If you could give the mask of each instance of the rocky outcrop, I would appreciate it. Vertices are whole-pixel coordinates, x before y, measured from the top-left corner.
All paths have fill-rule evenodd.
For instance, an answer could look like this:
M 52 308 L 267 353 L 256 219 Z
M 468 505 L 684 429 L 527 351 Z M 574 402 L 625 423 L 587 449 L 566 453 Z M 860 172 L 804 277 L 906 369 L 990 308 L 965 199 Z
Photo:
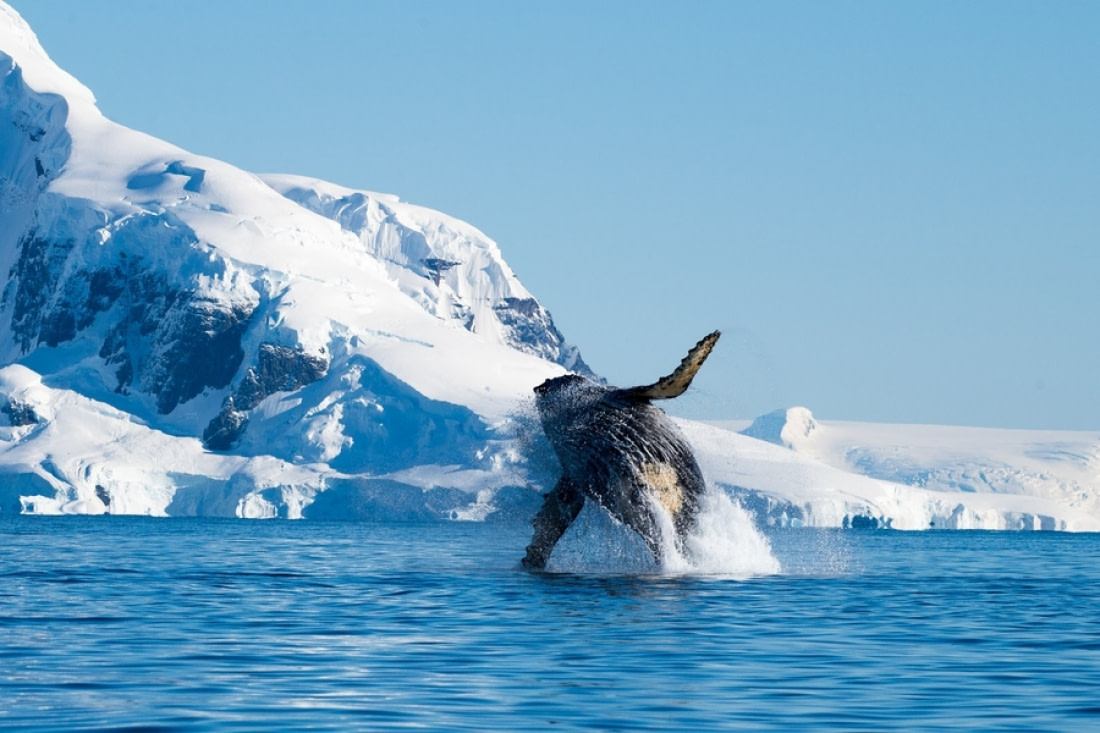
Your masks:
M 503 299 L 494 306 L 494 313 L 506 331 L 508 341 L 523 351 L 561 364 L 569 370 L 590 377 L 596 377 L 580 356 L 579 350 L 567 343 L 555 325 L 550 313 L 536 299 L 508 297 Z
M 202 435 L 202 440 L 205 447 L 210 450 L 221 451 L 229 450 L 239 442 L 248 424 L 248 416 L 246 412 L 236 409 L 233 397 L 228 397 L 221 411 L 209 422 Z
M 251 308 L 237 304 L 227 304 L 200 298 L 189 298 L 184 304 L 176 303 L 162 328 L 158 328 L 149 341 L 151 348 L 141 382 L 144 391 L 155 395 L 158 412 L 164 413 L 200 394 L 206 388 L 221 389 L 229 384 L 245 356 L 240 343 L 252 314 Z
M 12 427 L 19 427 L 37 424 L 40 422 L 40 418 L 31 405 L 14 399 L 10 399 L 0 408 L 0 412 L 8 417 L 9 422 Z
M 235 394 L 236 408 L 243 410 L 250 410 L 266 397 L 279 391 L 292 391 L 313 383 L 325 376 L 330 362 L 323 357 L 309 354 L 299 347 L 289 347 L 271 343 L 264 343 L 259 346 L 256 364 L 249 368 Z
M 231 382 L 245 356 L 240 342 L 249 325 L 258 297 L 232 298 L 202 282 L 216 281 L 218 268 L 215 261 L 197 275 L 181 282 L 168 266 L 160 270 L 150 268 L 146 258 L 117 248 L 113 253 L 91 250 L 86 231 L 84 241 L 50 236 L 48 229 L 35 227 L 19 241 L 19 257 L 10 274 L 0 307 L 10 312 L 11 333 L 23 354 L 39 346 L 54 347 L 74 340 L 100 318 L 106 321 L 99 355 L 115 374 L 115 391 L 125 394 L 136 385 L 139 391 L 152 396 L 158 411 L 165 414 L 209 388 L 222 389 Z M 183 249 L 184 260 L 198 241 L 184 229 L 172 237 Z M 151 216 L 152 223 L 124 225 L 144 229 L 171 229 L 170 223 Z
M 204 430 L 202 437 L 204 445 L 211 450 L 227 451 L 239 442 L 248 424 L 248 411 L 253 409 L 265 398 L 278 392 L 291 392 L 313 383 L 325 376 L 329 365 L 327 359 L 306 353 L 300 348 L 289 347 L 271 343 L 262 343 L 259 348 L 255 364 L 248 369 L 234 393 L 226 399 L 222 409 Z

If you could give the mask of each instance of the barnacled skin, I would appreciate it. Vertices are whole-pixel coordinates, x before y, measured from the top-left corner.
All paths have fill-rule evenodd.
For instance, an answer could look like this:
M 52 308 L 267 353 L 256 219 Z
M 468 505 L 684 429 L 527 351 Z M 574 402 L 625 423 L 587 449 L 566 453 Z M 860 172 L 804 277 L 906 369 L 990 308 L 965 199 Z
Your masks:
M 531 569 L 543 569 L 555 545 L 579 513 L 586 499 L 593 499 L 618 520 L 640 534 L 658 562 L 663 558 L 655 504 L 661 504 L 673 519 L 678 550 L 693 527 L 705 483 L 692 451 L 663 411 L 649 403 L 653 399 L 674 397 L 684 393 L 721 334 L 716 331 L 698 342 L 676 370 L 653 385 L 623 389 L 603 386 L 575 373 L 551 379 L 535 388 L 536 403 L 545 433 L 561 463 L 562 476 L 553 490 L 546 495 L 543 507 L 533 521 L 534 535 L 522 564 Z

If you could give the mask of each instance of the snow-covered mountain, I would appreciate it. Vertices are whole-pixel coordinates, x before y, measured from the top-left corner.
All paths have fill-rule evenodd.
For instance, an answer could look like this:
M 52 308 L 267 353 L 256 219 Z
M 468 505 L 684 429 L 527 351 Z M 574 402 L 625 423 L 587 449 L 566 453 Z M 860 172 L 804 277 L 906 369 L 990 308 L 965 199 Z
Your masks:
M 315 492 L 342 478 L 382 475 L 430 460 L 471 468 L 492 464 L 490 427 L 530 393 L 531 386 L 566 369 L 588 371 L 575 348 L 565 343 L 545 308 L 521 285 L 491 240 L 469 224 L 389 197 L 290 176 L 264 179 L 113 123 L 100 115 L 91 92 L 52 63 L 25 22 L 9 7 L 0 4 L 0 270 L 8 275 L 0 300 L 0 357 L 10 431 L 0 462 L 7 475 L 33 476 L 47 498 L 27 504 L 83 511 L 121 508 L 111 475 L 120 457 L 106 458 L 103 443 L 136 441 L 127 460 L 134 484 L 167 487 L 168 495 L 144 503 L 144 510 L 163 514 L 175 488 L 264 474 L 233 492 L 240 503 L 248 491 L 266 490 L 293 466 L 314 466 L 303 489 L 301 470 L 293 471 L 294 496 Z M 184 446 L 178 467 L 139 446 L 138 432 Z M 80 424 L 101 426 L 84 442 L 58 430 L 78 412 Z M 261 458 L 281 466 L 275 473 L 253 472 L 244 465 Z M 296 498 L 262 510 L 295 514 Z M 235 463 L 213 453 L 232 453 Z
M 487 519 L 529 516 L 540 502 L 536 491 L 554 480 L 554 463 L 528 410 L 532 386 L 568 370 L 590 373 L 576 348 L 566 343 L 547 311 L 512 273 L 495 243 L 471 225 L 391 197 L 286 174 L 258 176 L 115 124 L 98 112 L 92 93 L 51 61 L 24 20 L 0 0 L 0 322 L 0 512 L 432 519 Z M 793 408 L 762 417 L 750 425 L 680 422 L 712 484 L 725 488 L 765 523 L 784 525 L 1100 529 L 1100 435 L 817 422 L 805 408 Z

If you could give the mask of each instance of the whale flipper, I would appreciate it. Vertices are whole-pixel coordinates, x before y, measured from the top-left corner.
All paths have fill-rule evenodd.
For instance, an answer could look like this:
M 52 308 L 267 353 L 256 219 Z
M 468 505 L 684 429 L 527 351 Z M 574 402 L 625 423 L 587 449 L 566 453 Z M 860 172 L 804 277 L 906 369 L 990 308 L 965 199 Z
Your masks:
M 649 385 L 633 387 L 616 391 L 609 395 L 610 399 L 631 401 L 674 398 L 684 393 L 719 339 L 721 332 L 716 330 L 703 338 L 695 345 L 672 373 Z
M 582 509 L 585 499 L 584 494 L 569 478 L 563 476 L 552 491 L 545 496 L 543 506 L 532 521 L 535 529 L 531 543 L 526 549 L 526 554 L 522 561 L 523 567 L 539 570 L 544 568 L 556 544 Z

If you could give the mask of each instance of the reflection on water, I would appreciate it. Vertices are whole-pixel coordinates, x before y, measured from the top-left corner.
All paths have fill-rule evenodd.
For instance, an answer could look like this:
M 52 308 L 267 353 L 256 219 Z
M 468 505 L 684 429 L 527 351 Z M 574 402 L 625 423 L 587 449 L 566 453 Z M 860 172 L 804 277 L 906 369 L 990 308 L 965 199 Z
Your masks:
M 892 728 L 998 727 L 1042 729 L 1088 728 L 1100 721 L 1094 687 L 1100 671 L 1098 535 L 780 531 L 767 534 L 770 550 L 784 571 L 737 580 L 706 574 L 602 573 L 574 564 L 574 572 L 532 574 L 517 569 L 530 528 L 484 524 L 390 525 L 85 517 L 0 519 L 0 727 L 70 730 L 156 726 L 169 730 L 430 728 L 488 730 Z

